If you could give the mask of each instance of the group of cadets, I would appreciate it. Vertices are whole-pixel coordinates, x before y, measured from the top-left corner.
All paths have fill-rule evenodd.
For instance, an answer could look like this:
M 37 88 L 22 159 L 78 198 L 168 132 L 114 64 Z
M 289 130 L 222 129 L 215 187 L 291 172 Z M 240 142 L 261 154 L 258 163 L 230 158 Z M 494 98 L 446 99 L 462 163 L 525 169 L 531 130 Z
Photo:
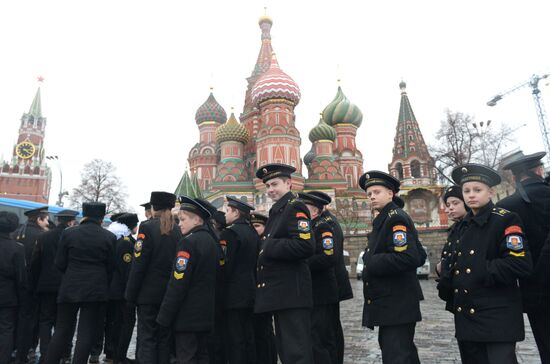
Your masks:
M 276 364 L 278 359 L 284 364 L 343 364 L 344 339 L 338 303 L 353 296 L 343 257 L 343 233 L 334 215 L 327 210 L 332 198 L 322 192 L 291 193 L 293 166 L 271 164 L 260 167 L 255 175 L 262 180 L 273 203 L 268 216 L 253 212 L 255 207 L 228 195 L 226 212 L 219 211 L 206 200 L 180 196 L 178 213 L 173 214 L 178 197 L 168 192 L 152 192 L 146 207 L 147 220 L 138 225 L 137 214 L 123 213 L 111 215 L 112 224 L 104 230 L 105 204 L 83 203 L 83 220 L 76 226 L 76 212 L 66 210 L 57 214 L 58 226 L 50 226 L 45 208 L 27 211 L 28 222 L 20 229 L 16 215 L 0 211 L 0 363 L 26 363 L 28 351 L 40 344 L 40 363 L 58 364 L 63 360 L 78 364 L 96 361 L 103 347 L 107 357 L 115 363 L 131 363 L 126 354 L 137 318 L 136 362 L 144 364 L 191 363 L 226 364 Z M 455 334 L 463 363 L 516 363 L 515 344 L 524 339 L 523 311 L 527 313 L 543 364 L 550 363 L 550 263 L 550 186 L 543 180 L 542 152 L 517 159 L 504 167 L 514 174 L 517 192 L 494 205 L 491 199 L 501 178 L 493 169 L 477 164 L 458 165 L 451 174 L 456 185 L 447 188 L 443 197 L 449 219 L 453 221 L 437 267 L 439 296 L 445 301 L 445 308 L 454 315 Z M 375 216 L 363 257 L 363 327 L 377 328 L 383 364 L 420 363 L 414 340 L 416 323 L 422 320 L 419 303 L 424 297 L 415 271 L 427 258 L 412 220 L 402 208 L 404 203 L 398 196 L 400 181 L 381 171 L 367 171 L 358 182 L 366 192 Z M 71 344 L 76 331 L 74 351 Z

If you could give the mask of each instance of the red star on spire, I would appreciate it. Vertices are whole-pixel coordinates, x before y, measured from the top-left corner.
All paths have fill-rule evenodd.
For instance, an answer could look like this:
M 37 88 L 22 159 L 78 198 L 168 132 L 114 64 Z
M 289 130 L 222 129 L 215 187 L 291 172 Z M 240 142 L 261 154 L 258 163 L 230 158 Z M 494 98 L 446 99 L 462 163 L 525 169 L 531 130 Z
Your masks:
M 43 82 L 44 81 L 44 77 L 42 76 L 38 76 L 37 78 L 38 82 Z

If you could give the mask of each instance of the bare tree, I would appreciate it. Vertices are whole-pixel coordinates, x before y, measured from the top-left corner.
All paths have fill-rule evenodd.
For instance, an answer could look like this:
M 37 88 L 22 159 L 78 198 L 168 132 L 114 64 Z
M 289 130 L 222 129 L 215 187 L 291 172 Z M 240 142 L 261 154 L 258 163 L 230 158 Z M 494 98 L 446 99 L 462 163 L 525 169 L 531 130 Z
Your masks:
M 69 198 L 71 205 L 80 210 L 83 202 L 102 202 L 106 204 L 107 213 L 111 213 L 117 211 L 126 211 L 126 204 L 127 194 L 119 178 L 115 173 L 116 169 L 111 163 L 99 159 L 95 159 L 85 165 L 81 173 L 81 181 L 79 186 L 73 190 Z
M 459 112 L 454 112 L 447 110 L 445 120 L 441 121 L 440 129 L 436 132 L 436 143 L 430 146 L 430 151 L 435 161 L 435 167 L 443 178 L 449 179 L 451 169 L 456 166 L 467 163 L 479 163 L 493 168 L 497 167 L 504 148 L 513 140 L 512 135 L 512 130 L 507 124 L 502 124 L 495 128 L 491 121 L 477 123 L 470 115 Z
M 337 198 L 336 203 L 336 207 L 335 214 L 340 224 L 343 228 L 346 236 L 357 233 L 359 226 L 360 218 L 356 201 L 351 197 L 351 202 L 347 199 L 342 200 Z

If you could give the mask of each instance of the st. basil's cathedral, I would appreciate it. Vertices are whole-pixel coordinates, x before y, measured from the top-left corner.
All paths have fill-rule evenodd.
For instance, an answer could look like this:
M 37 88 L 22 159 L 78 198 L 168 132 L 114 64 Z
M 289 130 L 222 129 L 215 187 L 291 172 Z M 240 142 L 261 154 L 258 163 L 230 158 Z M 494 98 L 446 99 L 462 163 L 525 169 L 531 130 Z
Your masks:
M 188 155 L 189 170 L 185 172 L 176 190 L 176 194 L 201 195 L 218 207 L 224 205 L 224 195 L 232 195 L 254 205 L 258 211 L 266 213 L 270 207 L 263 182 L 255 177 L 255 172 L 259 166 L 269 163 L 282 163 L 294 166 L 297 170 L 293 176 L 293 191 L 321 190 L 333 197 L 333 202 L 329 207 L 335 211 L 347 234 L 360 234 L 366 231 L 371 220 L 371 213 L 365 193 L 358 187 L 358 179 L 363 172 L 363 156 L 356 143 L 357 130 L 362 125 L 363 115 L 359 107 L 351 102 L 339 86 L 334 98 L 323 110 L 318 124 L 309 133 L 309 139 L 312 144 L 310 151 L 302 159 L 300 155 L 301 137 L 296 125 L 294 109 L 299 104 L 301 95 L 299 86 L 279 65 L 272 46 L 271 38 L 272 18 L 263 15 L 259 21 L 261 32 L 261 48 L 251 75 L 247 78 L 248 86 L 246 91 L 243 110 L 238 117 L 232 112 L 229 117 L 212 92 L 196 112 L 195 118 L 200 134 L 199 142 L 192 147 Z M 440 201 L 443 189 L 438 183 L 433 160 L 429 153 L 407 95 L 405 82 L 400 82 L 401 100 L 391 163 L 388 171 L 402 182 L 401 196 L 405 202 L 405 207 L 420 229 L 431 230 L 444 230 L 447 226 L 447 219 Z M 303 168 L 307 169 L 307 179 Z

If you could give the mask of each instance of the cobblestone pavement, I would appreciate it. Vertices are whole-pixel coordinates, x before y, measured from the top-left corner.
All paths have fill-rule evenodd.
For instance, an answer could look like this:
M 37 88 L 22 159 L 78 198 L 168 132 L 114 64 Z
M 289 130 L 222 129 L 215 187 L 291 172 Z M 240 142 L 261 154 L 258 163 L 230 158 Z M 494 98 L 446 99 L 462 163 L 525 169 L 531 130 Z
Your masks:
M 423 321 L 417 324 L 415 339 L 421 362 L 429 364 L 443 364 L 460 363 L 460 358 L 456 341 L 454 337 L 454 325 L 452 315 L 444 309 L 443 301 L 438 298 L 435 280 L 421 280 L 421 284 L 425 298 L 421 305 Z M 354 299 L 342 302 L 341 311 L 341 316 L 344 328 L 345 341 L 346 345 L 344 364 L 368 364 L 381 363 L 381 354 L 377 339 L 377 330 L 372 331 L 361 326 L 361 319 L 363 306 L 362 283 L 352 278 L 352 285 L 354 292 Z M 517 350 L 519 363 L 526 364 L 533 364 L 540 363 L 540 361 L 534 340 L 528 324 L 527 317 L 525 317 L 526 327 L 526 340 L 517 344 Z M 134 357 L 135 345 L 135 334 L 129 352 L 129 357 Z
M 421 280 L 421 284 L 425 298 L 421 303 L 423 321 L 417 324 L 416 329 L 415 340 L 421 362 L 443 364 L 460 363 L 460 358 L 457 343 L 454 337 L 454 325 L 452 315 L 444 309 L 443 301 L 438 298 L 435 280 Z M 381 354 L 377 339 L 377 330 L 372 331 L 361 326 L 361 318 L 363 305 L 362 286 L 360 281 L 353 280 L 352 285 L 354 292 L 354 298 L 341 304 L 341 318 L 343 323 L 346 347 L 344 364 L 362 364 L 381 363 Z M 534 340 L 528 324 L 527 318 L 525 315 L 526 329 L 526 340 L 517 344 L 517 350 L 519 363 L 528 364 L 540 363 L 540 361 Z

